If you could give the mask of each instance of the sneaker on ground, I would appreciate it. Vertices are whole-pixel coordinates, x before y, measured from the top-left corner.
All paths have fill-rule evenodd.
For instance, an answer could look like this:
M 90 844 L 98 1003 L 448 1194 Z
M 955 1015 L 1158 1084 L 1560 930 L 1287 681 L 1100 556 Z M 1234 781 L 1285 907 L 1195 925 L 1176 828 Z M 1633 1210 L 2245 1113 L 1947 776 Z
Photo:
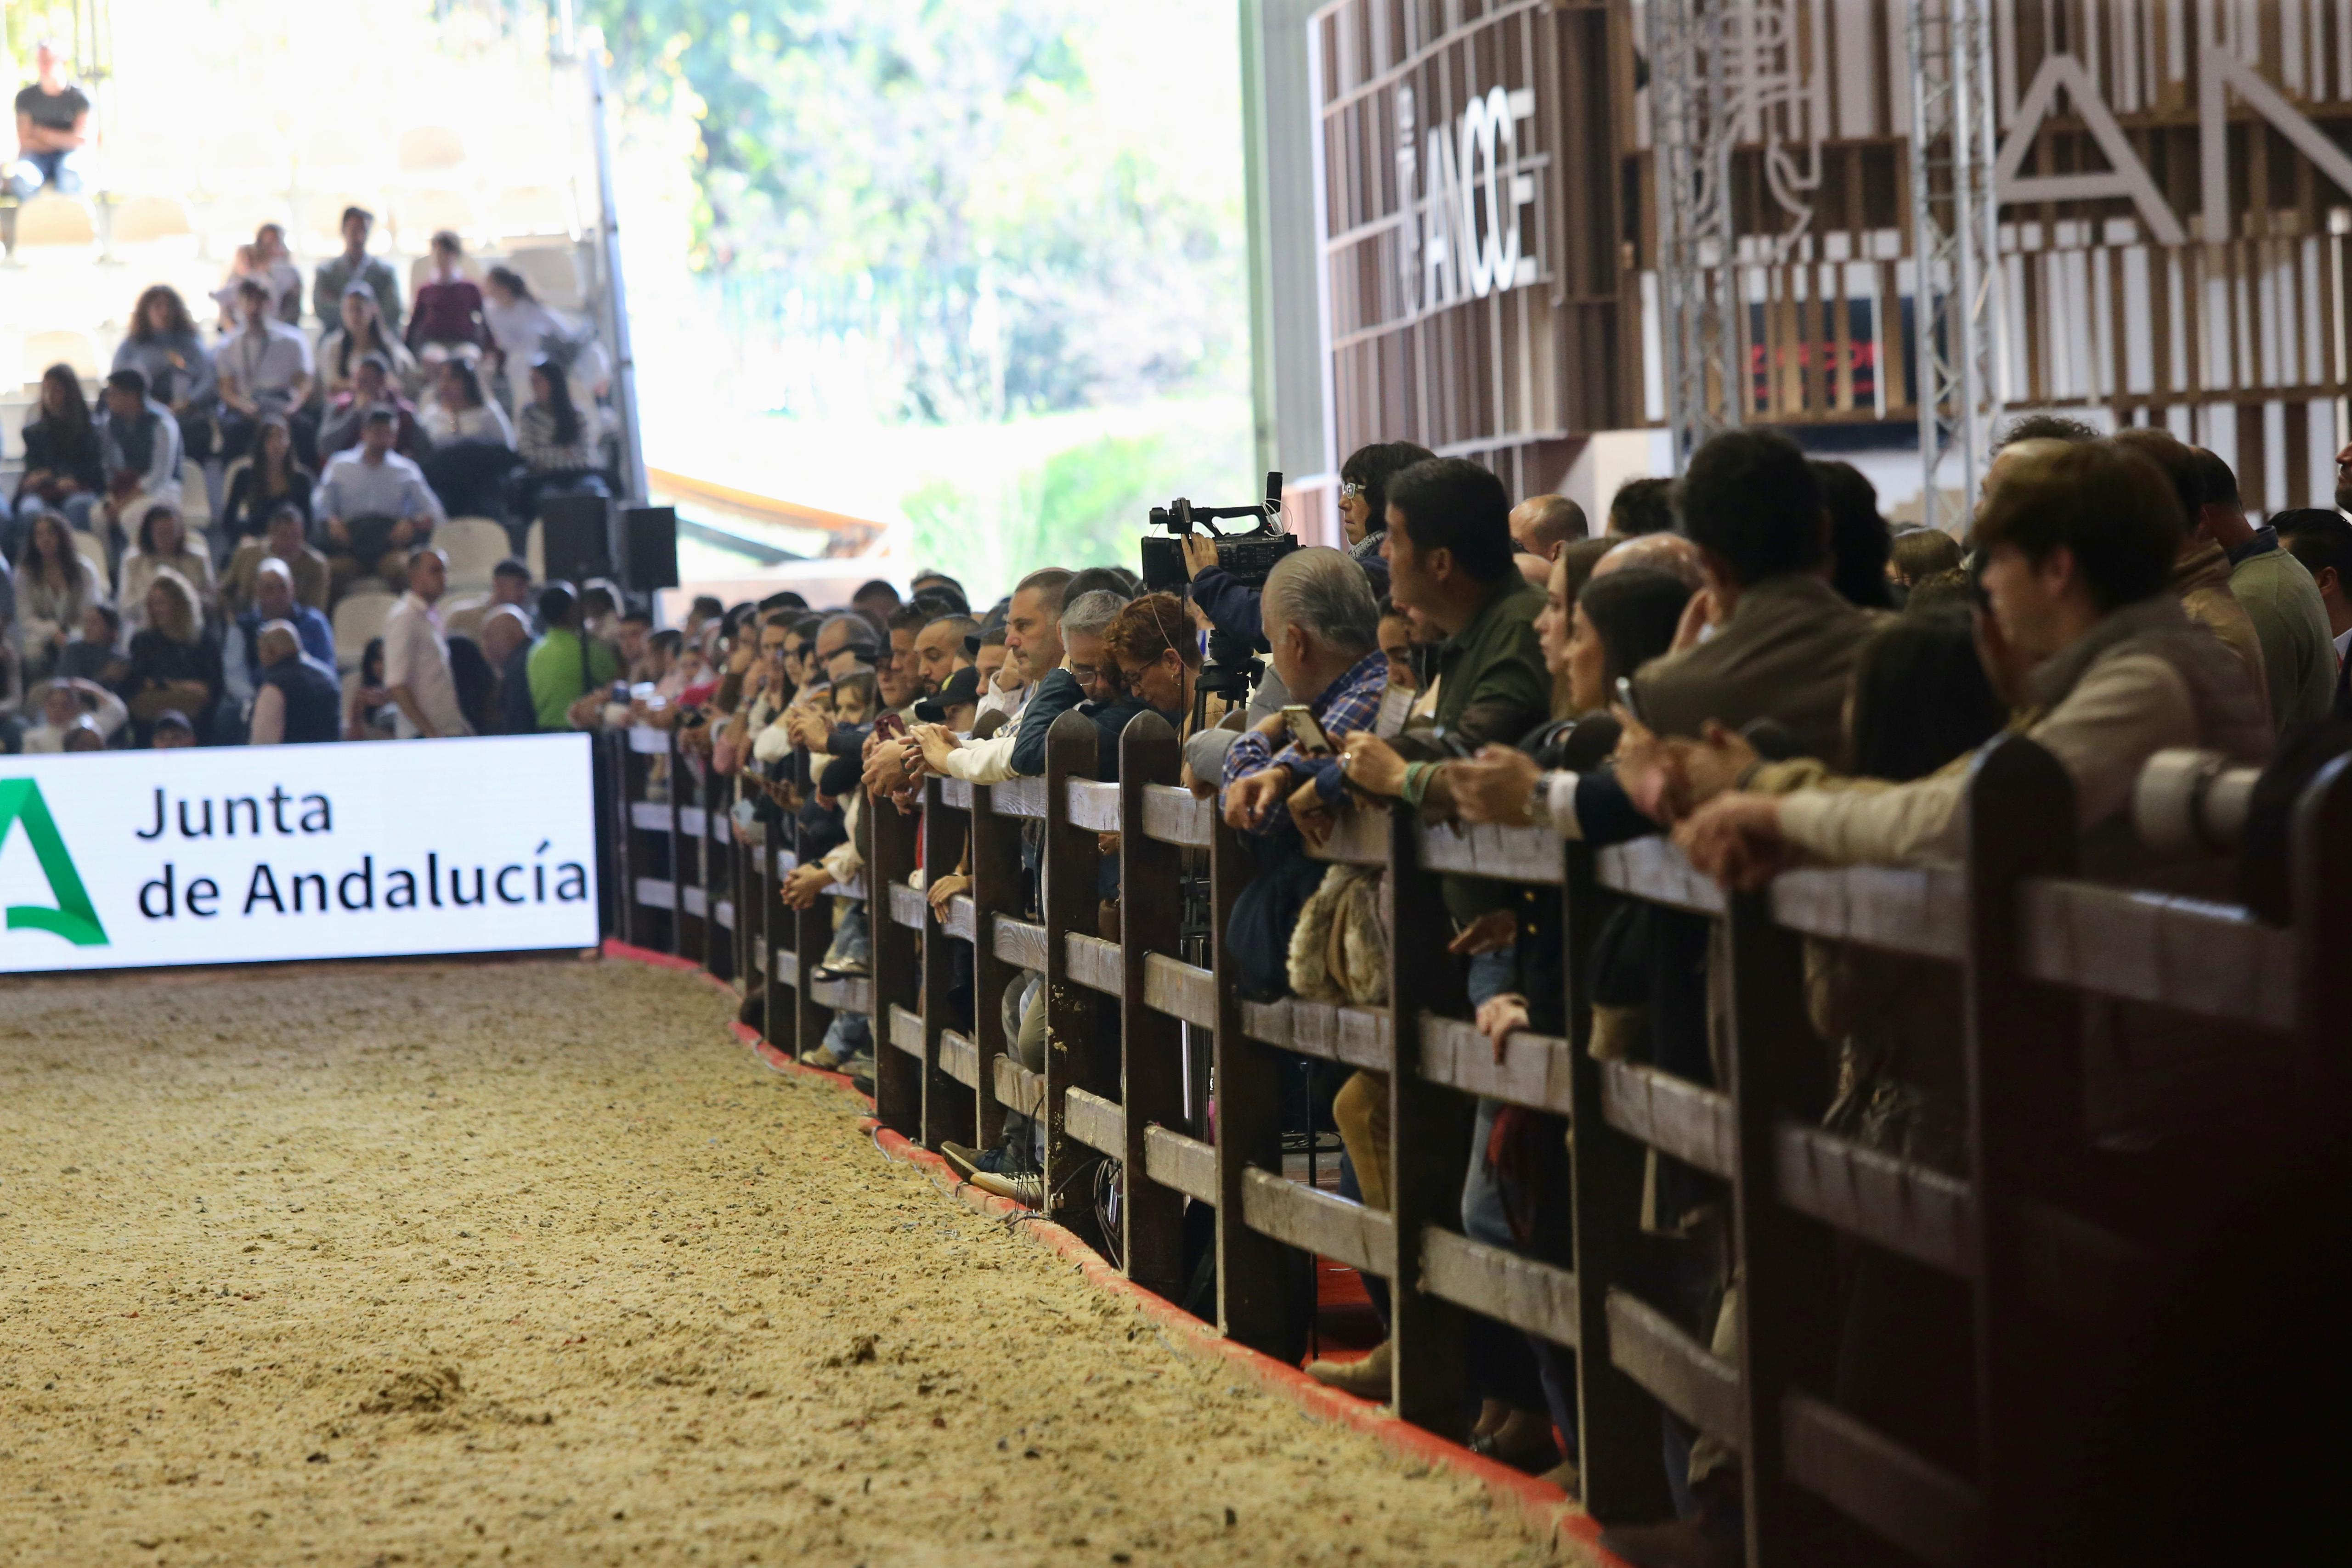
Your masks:
M 829 1071 L 837 1071 L 842 1070 L 842 1060 L 821 1045 L 800 1054 L 798 1060 L 800 1063 Z
M 971 1185 L 982 1191 L 1033 1207 L 1042 1207 L 1044 1199 L 1043 1176 L 1037 1173 L 1008 1174 L 982 1171 L 971 1177 Z
M 977 1170 L 984 1168 L 982 1163 L 986 1156 L 982 1152 L 953 1141 L 943 1141 L 939 1151 L 941 1156 L 949 1165 L 960 1180 L 971 1180 Z

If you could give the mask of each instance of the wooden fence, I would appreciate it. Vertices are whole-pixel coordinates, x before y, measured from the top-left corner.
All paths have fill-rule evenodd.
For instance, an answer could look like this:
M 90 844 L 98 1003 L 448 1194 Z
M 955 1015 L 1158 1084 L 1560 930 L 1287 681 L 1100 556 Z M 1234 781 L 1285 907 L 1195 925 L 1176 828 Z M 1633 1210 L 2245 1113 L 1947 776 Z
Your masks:
M 1602 1520 L 1654 1516 L 1664 1506 L 1658 1405 L 1738 1454 L 1752 1564 L 1818 1562 L 1825 1533 L 1859 1524 L 1930 1563 L 2049 1561 L 2072 1501 L 2073 1353 L 2167 1287 L 2163 1228 L 2102 1169 L 2097 1142 L 2210 1112 L 2215 1083 L 2275 1084 L 2305 1102 L 2341 1103 L 2338 1042 L 2328 1026 L 2352 1011 L 2352 768 L 2334 764 L 2303 795 L 2293 820 L 2294 924 L 2275 927 L 2232 904 L 2094 882 L 2079 873 L 2071 785 L 2047 752 L 2011 737 L 1976 762 L 1965 804 L 1971 851 L 1959 867 L 1791 872 L 1760 894 L 1726 896 L 1660 838 L 1596 852 L 1542 830 L 1428 828 L 1404 813 L 1357 812 L 1325 852 L 1329 860 L 1385 868 L 1390 1004 L 1377 1009 L 1240 999 L 1221 938 L 1249 862 L 1212 805 L 1178 788 L 1178 737 L 1150 714 L 1125 730 L 1118 786 L 1094 782 L 1096 731 L 1073 714 L 1050 732 L 1046 776 L 983 787 L 934 779 L 919 818 L 869 809 L 865 887 L 874 932 L 872 979 L 803 983 L 831 934 L 826 903 L 795 913 L 776 898 L 786 846 L 730 841 L 718 781 L 647 731 L 614 748 L 625 937 L 667 946 L 723 974 L 767 976 L 767 1037 L 789 1053 L 819 1040 L 835 1008 L 872 1019 L 877 1117 L 922 1144 L 995 1142 L 1011 1110 L 1041 1121 L 1048 1208 L 1086 1231 L 1074 1179 L 1104 1155 L 1118 1161 L 1121 1266 L 1140 1284 L 1174 1298 L 1184 1285 L 1184 1200 L 1213 1207 L 1217 1323 L 1227 1336 L 1270 1352 L 1284 1343 L 1299 1249 L 1391 1282 L 1394 1404 L 1402 1417 L 1458 1439 L 1465 1422 L 1464 1315 L 1472 1312 L 1576 1351 L 1584 1501 Z M 1805 938 L 1847 943 L 1956 968 L 1966 1054 L 1966 1175 L 1906 1163 L 1820 1129 L 1823 1051 L 1805 1012 Z M 1973 1370 L 1976 1466 L 1958 1474 L 1828 1403 L 1833 1245 L 1879 1248 L 1966 1286 L 1969 1343 L 1944 1347 Z M 1591 1052 L 1587 958 L 1603 913 L 1629 898 L 1712 919 L 1730 1027 L 1719 1087 Z M 1555 890 L 1565 946 L 1566 1037 L 1515 1034 L 1499 1057 L 1467 1020 L 1438 883 L 1452 874 Z M 1640 1292 L 1646 1149 L 1722 1183 L 1737 1298 L 1738 1356 L 1727 1358 Z M 1392 1209 L 1370 1209 L 1284 1176 L 1280 1073 L 1300 1056 L 1390 1074 Z M 1568 1117 L 1568 1225 L 1516 1252 L 1463 1236 L 1459 1213 L 1475 1096 Z M 2151 1006 L 2205 1041 L 2151 1063 L 2120 1059 L 2093 1019 Z M 1043 976 L 1049 1044 L 1040 1073 L 1012 1055 L 998 998 L 1024 970 Z M 1183 881 L 1206 874 L 1213 963 L 1180 956 Z M 908 874 L 958 864 L 969 849 L 971 886 L 935 919 Z M 1096 936 L 1099 856 L 1118 860 L 1119 940 Z M 1183 1030 L 1213 1061 L 1214 1128 L 1186 1083 Z M 969 1033 L 949 1013 L 956 944 L 969 944 L 974 997 Z M 667 800 L 645 800 L 649 761 L 667 752 Z

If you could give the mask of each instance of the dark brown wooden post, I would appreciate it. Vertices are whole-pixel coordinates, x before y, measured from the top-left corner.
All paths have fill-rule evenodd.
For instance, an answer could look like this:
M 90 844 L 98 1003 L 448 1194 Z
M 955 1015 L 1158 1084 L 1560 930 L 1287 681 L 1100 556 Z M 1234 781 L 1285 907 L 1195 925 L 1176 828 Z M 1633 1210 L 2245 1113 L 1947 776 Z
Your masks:
M 1444 949 L 1451 937 L 1440 879 L 1421 868 L 1415 812 L 1402 807 L 1389 810 L 1389 862 L 1384 895 L 1390 915 L 1389 1002 L 1395 1054 L 1391 1073 L 1391 1208 L 1394 1223 L 1396 1273 L 1391 1282 L 1391 1343 L 1395 1406 L 1400 1417 L 1452 1438 L 1465 1437 L 1465 1318 L 1460 1307 L 1420 1289 L 1423 1228 L 1431 1225 L 1459 1231 L 1471 1126 L 1470 1104 L 1462 1096 L 1437 1088 L 1422 1079 L 1422 1017 L 1424 1012 L 1457 1012 L 1464 1001 Z
M 936 912 L 927 912 L 921 936 L 923 1043 L 921 1105 L 922 1143 L 935 1151 L 945 1141 L 970 1142 L 974 1138 L 975 1103 L 972 1093 L 941 1069 L 940 1035 L 950 1025 L 954 938 L 947 935 Z M 935 778 L 926 782 L 921 827 L 926 889 L 934 880 L 952 873 L 963 855 L 967 831 L 965 814 L 944 804 L 940 783 Z
M 1145 1005 L 1146 954 L 1179 954 L 1181 925 L 1181 848 L 1153 840 L 1144 831 L 1146 786 L 1176 784 L 1181 773 L 1181 751 L 1176 733 L 1158 714 L 1145 713 L 1130 722 L 1121 736 L 1120 813 L 1122 1100 L 1125 1120 L 1122 1261 L 1131 1280 L 1165 1297 L 1180 1300 L 1183 1290 L 1182 1194 L 1148 1179 L 1147 1129 L 1155 1124 L 1183 1131 L 1185 1097 L 1181 1024 Z
M 781 904 L 782 842 L 789 824 L 763 824 L 761 856 L 763 877 L 759 897 L 761 940 L 766 953 L 761 1031 L 766 1041 L 791 1055 L 794 1053 L 792 989 L 778 973 L 788 947 L 790 911 Z
M 894 1008 L 916 1014 L 920 1009 L 919 932 L 898 923 L 892 901 L 907 892 L 907 878 L 913 868 L 919 818 L 902 813 L 891 800 L 867 799 L 863 816 L 871 948 L 870 1026 L 874 1040 L 876 1114 L 880 1123 L 908 1137 L 921 1135 L 922 1070 L 920 1060 L 898 1050 L 894 1038 Z
M 1976 1265 L 1978 1432 L 1990 1562 L 2043 1562 L 2074 1486 L 2067 1423 L 2053 1416 L 2074 1380 L 2029 1293 L 2028 1216 L 2034 1207 L 2067 1197 L 2085 1139 L 2084 1064 L 2080 1002 L 2074 993 L 2031 977 L 2023 961 L 2021 891 L 2029 878 L 2071 875 L 2078 859 L 2076 815 L 2072 781 L 2046 750 L 2012 734 L 1987 747 L 1972 768 L 1967 803 L 1968 945 L 1964 967 L 1971 1173 L 1977 1207 Z
M 1219 1324 L 1225 1336 L 1278 1357 L 1287 1349 L 1291 1262 L 1286 1247 L 1249 1228 L 1243 1215 L 1245 1173 L 1252 1167 L 1282 1174 L 1280 1065 L 1272 1052 L 1244 1037 L 1240 1025 L 1238 982 L 1227 936 L 1234 902 L 1251 873 L 1237 832 L 1219 821 L 1214 828 L 1211 853 L 1212 925 L 1217 1009 L 1213 1041 L 1218 1202 L 1215 1225 Z
M 731 922 L 721 922 L 721 904 L 731 906 L 734 859 L 730 821 L 724 812 L 725 785 L 707 754 L 690 760 L 703 818 L 700 842 L 702 882 L 706 890 L 706 918 L 703 958 L 706 971 L 721 979 L 732 979 L 739 972 Z
M 1826 1505 L 1787 1476 L 1781 1401 L 1793 1388 L 1826 1389 L 1836 1276 L 1830 1233 L 1778 1201 L 1777 1129 L 1785 1118 L 1812 1119 L 1822 1078 L 1822 1048 L 1810 1028 L 1805 1007 L 1801 939 L 1772 923 L 1768 894 L 1749 892 L 1729 898 L 1726 923 L 1731 997 L 1731 1036 L 1726 1056 L 1735 1128 L 1732 1216 L 1741 1383 L 1739 1433 L 1748 1559 L 1751 1568 L 1795 1568 L 1820 1562 L 1832 1546 Z
M 1570 1059 L 1571 1131 L 1570 1152 L 1579 1337 L 1579 1458 L 1584 1505 L 1603 1521 L 1643 1521 L 1665 1516 L 1670 1502 L 1661 1460 L 1661 1409 L 1647 1391 L 1615 1365 L 1609 1353 L 1608 1295 L 1612 1287 L 1636 1281 L 1643 1252 L 1639 1207 L 1645 1166 L 1643 1145 L 1609 1124 L 1602 1111 L 1602 1065 L 1591 1056 L 1591 950 L 1611 903 L 1596 883 L 1593 850 L 1579 841 L 1568 844 L 1562 896 L 1567 1041 Z
M 970 816 L 974 969 L 972 1036 L 976 1058 L 976 1145 L 983 1150 L 995 1146 L 1003 1137 L 1004 1108 L 995 1096 L 995 1061 L 1008 1048 L 1002 999 L 1007 988 L 1018 982 L 1022 971 L 996 955 L 993 921 L 1000 913 L 1019 919 L 1024 909 L 1019 819 L 997 816 L 989 787 L 973 786 Z
M 794 989 L 794 1054 L 814 1050 L 824 1040 L 835 1010 L 816 999 L 814 973 L 824 961 L 834 930 L 833 899 L 821 892 L 805 910 L 792 911 L 796 962 L 796 984 Z
M 2296 1095 L 2310 1121 L 2326 1125 L 2327 1135 L 2340 1136 L 2342 1113 L 2352 1102 L 2352 1062 L 2347 1061 L 2346 1020 L 2352 1018 L 2352 758 L 2340 758 L 2326 765 L 2305 788 L 2294 809 L 2291 839 L 2298 975 Z
M 683 832 L 684 792 L 684 764 L 675 730 L 666 732 L 666 785 L 667 853 L 672 898 L 669 949 L 675 956 L 696 956 L 689 949 L 686 890 L 689 884 L 685 873 L 685 848 L 688 836 Z
M 1047 731 L 1040 912 L 1046 939 L 1043 999 L 1046 1009 L 1044 1123 L 1046 1209 L 1084 1237 L 1096 1236 L 1091 1192 L 1077 1177 L 1100 1157 L 1066 1134 L 1066 1094 L 1074 1085 L 1099 1093 L 1105 1074 L 1097 1062 L 1108 1052 L 1101 1040 L 1097 995 L 1069 977 L 1067 935 L 1094 935 L 1100 902 L 1100 853 L 1096 831 L 1071 824 L 1067 786 L 1072 779 L 1093 780 L 1099 738 L 1094 721 L 1074 711 L 1061 715 Z
M 611 773 L 610 793 L 614 805 L 614 858 L 619 936 L 627 944 L 643 947 L 643 925 L 636 904 L 634 797 L 630 783 L 631 737 L 625 731 L 615 737 L 608 758 Z

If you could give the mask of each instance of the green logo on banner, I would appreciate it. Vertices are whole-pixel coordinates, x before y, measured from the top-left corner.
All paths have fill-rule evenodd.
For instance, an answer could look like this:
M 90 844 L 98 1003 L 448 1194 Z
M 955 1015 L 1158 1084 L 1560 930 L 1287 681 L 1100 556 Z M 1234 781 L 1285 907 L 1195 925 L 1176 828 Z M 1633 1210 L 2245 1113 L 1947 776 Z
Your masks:
M 20 822 L 57 904 L 54 908 L 32 904 L 9 905 L 5 913 L 5 928 L 46 930 L 79 946 L 104 946 L 110 943 L 37 782 L 28 779 L 0 779 L 0 850 L 5 850 L 10 829 Z

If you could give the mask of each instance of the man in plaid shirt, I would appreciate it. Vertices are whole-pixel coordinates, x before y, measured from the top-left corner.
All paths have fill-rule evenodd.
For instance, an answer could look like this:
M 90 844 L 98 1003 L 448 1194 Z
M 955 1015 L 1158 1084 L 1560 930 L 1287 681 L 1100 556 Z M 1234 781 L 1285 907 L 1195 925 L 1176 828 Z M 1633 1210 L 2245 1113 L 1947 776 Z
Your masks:
M 1372 728 L 1386 692 L 1388 661 L 1378 646 L 1378 608 L 1363 568 L 1339 550 L 1320 548 L 1297 550 L 1275 566 L 1263 591 L 1262 609 L 1271 663 L 1296 701 L 1304 701 L 1335 747 L 1347 733 Z M 1238 737 L 1225 755 L 1222 776 L 1224 818 L 1231 826 L 1262 833 L 1274 831 L 1290 816 L 1286 801 L 1310 779 L 1325 810 L 1338 802 L 1344 786 L 1336 757 L 1310 757 L 1293 740 L 1276 745 L 1286 726 L 1278 712 Z

